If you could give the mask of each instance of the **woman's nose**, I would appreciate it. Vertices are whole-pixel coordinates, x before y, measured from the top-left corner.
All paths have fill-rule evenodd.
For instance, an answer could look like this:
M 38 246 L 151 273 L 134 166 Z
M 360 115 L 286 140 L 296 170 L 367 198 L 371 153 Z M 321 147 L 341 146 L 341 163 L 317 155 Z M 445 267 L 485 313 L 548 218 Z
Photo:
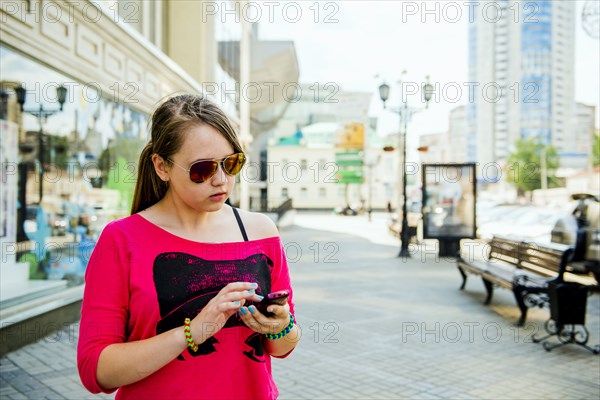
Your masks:
M 222 185 L 226 183 L 227 183 L 227 175 L 224 170 L 223 167 L 222 163 L 218 163 L 217 171 L 213 177 L 213 184 L 218 185 Z

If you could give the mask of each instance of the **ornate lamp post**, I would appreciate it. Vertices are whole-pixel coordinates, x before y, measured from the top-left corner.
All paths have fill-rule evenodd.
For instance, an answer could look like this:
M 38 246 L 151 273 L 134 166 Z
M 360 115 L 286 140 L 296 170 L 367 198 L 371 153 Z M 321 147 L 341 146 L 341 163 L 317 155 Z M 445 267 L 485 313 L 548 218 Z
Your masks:
M 24 105 L 26 100 L 26 89 L 21 85 L 14 89 L 19 103 L 21 112 L 27 113 L 37 117 L 38 118 L 39 130 L 38 138 L 39 144 L 38 152 L 39 168 L 39 204 L 41 204 L 43 197 L 43 178 L 45 158 L 45 154 L 43 124 L 48 117 L 63 110 L 63 106 L 66 100 L 67 88 L 63 85 L 56 88 L 57 99 L 61 108 L 52 110 L 44 109 L 43 105 L 40 101 L 39 109 L 24 109 Z
M 401 194 L 402 200 L 402 214 L 401 237 L 401 245 L 399 257 L 410 257 L 410 253 L 408 248 L 409 238 L 407 212 L 407 192 L 406 165 L 406 146 L 407 126 L 413 114 L 425 110 L 422 108 L 409 107 L 406 98 L 401 101 L 401 106 L 396 109 L 388 109 L 400 116 L 400 125 L 403 129 L 399 139 L 399 146 L 398 150 L 401 152 L 402 162 L 400 166 L 402 169 L 401 175 L 402 179 L 402 190 Z M 428 105 L 434 92 L 434 88 L 429 81 L 429 76 L 427 76 L 426 81 L 422 86 L 423 98 L 426 104 L 425 109 L 428 108 Z M 379 86 L 379 93 L 385 109 L 386 107 L 386 102 L 389 98 L 390 86 L 385 82 Z
M 378 165 L 381 158 L 381 154 L 379 154 L 375 157 L 368 161 L 365 165 L 368 169 L 368 206 L 367 210 L 368 216 L 369 223 L 372 219 L 372 197 L 373 175 L 373 168 Z

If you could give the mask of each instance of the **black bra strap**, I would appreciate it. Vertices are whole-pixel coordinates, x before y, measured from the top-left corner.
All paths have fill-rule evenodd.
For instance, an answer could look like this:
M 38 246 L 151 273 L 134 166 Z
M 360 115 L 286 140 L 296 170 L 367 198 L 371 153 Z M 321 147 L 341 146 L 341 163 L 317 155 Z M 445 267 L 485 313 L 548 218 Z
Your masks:
M 237 208 L 233 207 L 232 208 L 233 212 L 236 219 L 242 235 L 244 239 L 244 241 L 248 241 L 249 240 L 247 234 L 240 216 L 237 210 Z

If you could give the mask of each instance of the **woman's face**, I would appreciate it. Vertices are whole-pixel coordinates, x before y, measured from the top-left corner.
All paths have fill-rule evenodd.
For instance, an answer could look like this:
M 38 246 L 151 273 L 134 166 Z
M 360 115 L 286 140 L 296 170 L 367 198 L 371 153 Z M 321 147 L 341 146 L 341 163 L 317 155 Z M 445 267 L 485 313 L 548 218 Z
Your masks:
M 235 182 L 235 177 L 224 172 L 220 162 L 217 171 L 212 177 L 201 183 L 194 183 L 190 178 L 190 174 L 185 170 L 190 168 L 193 163 L 200 160 L 222 159 L 234 153 L 233 147 L 222 134 L 209 125 L 203 124 L 187 128 L 181 149 L 170 158 L 174 163 L 168 171 L 169 177 L 169 191 L 191 208 L 200 211 L 218 211 L 232 192 Z

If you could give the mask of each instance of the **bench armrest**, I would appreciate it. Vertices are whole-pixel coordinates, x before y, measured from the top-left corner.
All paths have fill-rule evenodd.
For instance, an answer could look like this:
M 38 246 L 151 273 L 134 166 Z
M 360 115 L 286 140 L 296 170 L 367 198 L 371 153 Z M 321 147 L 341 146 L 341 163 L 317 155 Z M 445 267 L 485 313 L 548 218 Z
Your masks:
M 556 282 L 554 283 L 564 282 L 564 275 L 566 271 L 568 265 L 571 261 L 573 257 L 574 253 L 574 248 L 572 247 L 568 247 L 563 253 L 561 257 L 559 272 L 557 277 L 549 281 Z

